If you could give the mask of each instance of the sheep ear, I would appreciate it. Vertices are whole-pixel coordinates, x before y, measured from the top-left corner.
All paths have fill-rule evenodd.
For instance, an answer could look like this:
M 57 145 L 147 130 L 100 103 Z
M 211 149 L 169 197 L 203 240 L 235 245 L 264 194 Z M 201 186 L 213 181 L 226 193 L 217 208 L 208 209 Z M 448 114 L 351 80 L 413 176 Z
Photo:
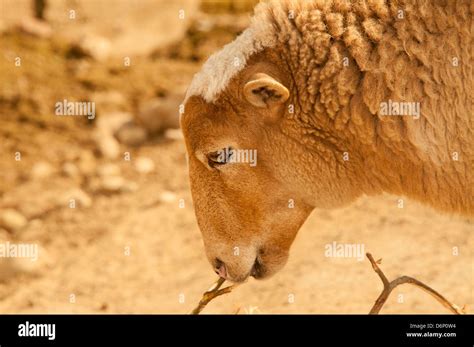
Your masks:
M 244 96 L 248 102 L 257 107 L 266 108 L 272 107 L 272 106 L 284 103 L 289 97 L 289 91 L 285 86 L 272 77 L 264 73 L 257 73 L 251 77 L 249 81 L 245 85 L 243 90 Z

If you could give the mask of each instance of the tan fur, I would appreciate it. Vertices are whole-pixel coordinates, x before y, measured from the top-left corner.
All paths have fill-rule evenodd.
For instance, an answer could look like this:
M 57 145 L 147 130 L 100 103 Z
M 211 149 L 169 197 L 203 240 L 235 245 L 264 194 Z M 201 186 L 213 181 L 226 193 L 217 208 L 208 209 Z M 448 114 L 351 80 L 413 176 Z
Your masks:
M 211 103 L 198 95 L 188 95 L 182 125 L 188 149 L 192 192 L 199 224 L 203 234 L 208 256 L 212 263 L 217 257 L 227 265 L 230 279 L 238 281 L 248 276 L 256 258 L 262 266 L 259 278 L 270 275 L 282 267 L 297 231 L 313 208 L 331 208 L 346 205 L 363 194 L 371 195 L 385 192 L 413 198 L 444 211 L 468 215 L 474 215 L 473 170 L 474 156 L 472 70 L 472 7 L 469 1 L 392 1 L 372 0 L 351 2 L 341 1 L 278 1 L 258 7 L 272 23 L 268 41 L 275 42 L 248 57 L 245 68 L 238 71 Z M 285 103 L 274 107 L 258 108 L 246 101 L 242 92 L 243 85 L 256 73 L 267 73 L 288 88 L 291 96 Z M 254 168 L 241 164 L 228 164 L 216 170 L 208 167 L 205 158 L 208 153 L 230 145 L 236 148 L 254 148 L 258 150 L 258 165 Z M 408 116 L 381 116 L 380 104 L 389 100 L 421 102 L 421 116 L 418 120 Z M 295 208 L 287 207 L 290 199 L 295 201 Z M 453 58 L 458 58 L 459 66 L 452 66 Z M 234 256 L 234 247 L 239 247 L 240 255 Z M 295 19 L 287 18 L 293 10 Z M 345 56 L 350 64 L 343 66 Z M 289 106 L 294 106 L 294 113 L 289 112 Z M 402 10 L 404 19 L 397 18 Z

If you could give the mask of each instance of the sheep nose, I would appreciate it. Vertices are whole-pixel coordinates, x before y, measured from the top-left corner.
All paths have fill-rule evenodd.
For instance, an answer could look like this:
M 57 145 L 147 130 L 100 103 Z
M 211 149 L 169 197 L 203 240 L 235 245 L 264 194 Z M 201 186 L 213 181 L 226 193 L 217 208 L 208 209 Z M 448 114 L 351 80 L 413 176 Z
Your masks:
M 227 275 L 227 273 L 225 263 L 220 260 L 221 259 L 216 258 L 215 263 L 215 270 L 216 274 L 225 279 Z

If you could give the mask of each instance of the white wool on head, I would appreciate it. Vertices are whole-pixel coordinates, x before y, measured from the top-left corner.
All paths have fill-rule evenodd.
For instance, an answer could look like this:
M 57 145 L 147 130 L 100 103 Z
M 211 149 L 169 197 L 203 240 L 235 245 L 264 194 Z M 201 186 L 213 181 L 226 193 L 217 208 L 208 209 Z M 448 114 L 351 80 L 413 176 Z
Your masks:
M 249 57 L 265 48 L 274 46 L 276 41 L 271 22 L 267 16 L 267 8 L 265 3 L 260 3 L 255 10 L 255 15 L 252 19 L 251 25 L 244 31 L 232 42 L 223 47 L 220 51 L 211 55 L 202 68 L 194 77 L 186 93 L 185 103 L 190 96 L 202 96 L 207 102 L 211 102 L 215 101 L 219 93 L 223 91 L 234 76 L 245 67 Z

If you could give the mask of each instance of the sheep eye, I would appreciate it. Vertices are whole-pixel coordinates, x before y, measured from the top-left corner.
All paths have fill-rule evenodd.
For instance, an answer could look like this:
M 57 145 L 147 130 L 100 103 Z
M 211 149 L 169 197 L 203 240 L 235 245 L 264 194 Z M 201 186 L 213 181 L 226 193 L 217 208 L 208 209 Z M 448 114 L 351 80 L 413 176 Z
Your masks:
M 227 147 L 210 153 L 207 156 L 208 161 L 208 165 L 212 168 L 216 168 L 215 167 L 224 165 L 230 162 L 233 154 L 233 150 L 231 147 Z

